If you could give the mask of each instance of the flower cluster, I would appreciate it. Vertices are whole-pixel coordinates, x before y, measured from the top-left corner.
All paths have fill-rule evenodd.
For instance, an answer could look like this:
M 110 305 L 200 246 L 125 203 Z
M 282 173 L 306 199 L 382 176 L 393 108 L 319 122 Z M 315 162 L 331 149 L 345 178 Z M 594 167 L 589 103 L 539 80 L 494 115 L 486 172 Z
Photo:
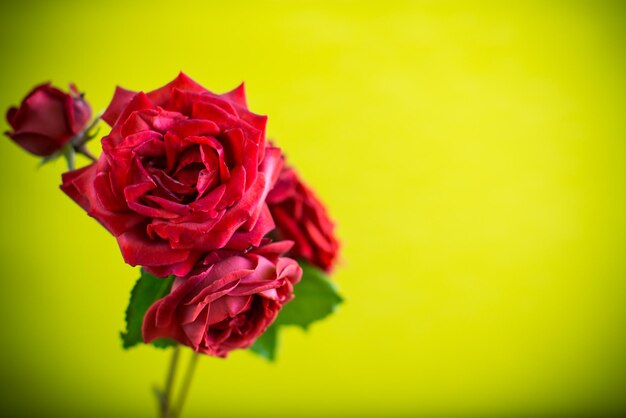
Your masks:
M 323 206 L 292 168 L 286 166 L 281 149 L 265 140 L 266 117 L 251 112 L 246 103 L 243 85 L 226 94 L 214 94 L 182 73 L 175 80 L 156 90 L 146 93 L 117 89 L 102 118 L 112 129 L 102 140 L 102 154 L 92 164 L 63 174 L 61 189 L 116 238 L 125 261 L 132 266 L 139 265 L 156 277 L 176 276 L 170 293 L 155 302 L 146 313 L 143 322 L 144 342 L 165 337 L 191 347 L 197 352 L 224 357 L 230 350 L 249 347 L 272 323 L 283 306 L 293 298 L 293 286 L 301 279 L 302 271 L 296 259 L 304 260 L 326 271 L 330 271 L 339 247 L 333 233 L 333 226 Z M 88 105 L 73 87 L 69 94 L 46 85 L 35 88 L 18 109 L 11 109 L 7 117 L 14 131 L 7 134 L 29 152 L 45 156 L 57 151 L 85 128 L 91 113 Z

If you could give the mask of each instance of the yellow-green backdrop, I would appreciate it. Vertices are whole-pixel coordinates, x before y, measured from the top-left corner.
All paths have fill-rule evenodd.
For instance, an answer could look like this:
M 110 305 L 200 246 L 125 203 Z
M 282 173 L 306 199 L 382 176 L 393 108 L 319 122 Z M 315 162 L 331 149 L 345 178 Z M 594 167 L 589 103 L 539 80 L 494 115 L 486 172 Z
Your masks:
M 16 104 L 33 85 L 49 79 L 61 87 L 74 80 L 97 110 L 105 108 L 117 83 L 134 90 L 149 90 L 168 82 L 181 70 L 214 91 L 223 92 L 245 80 L 251 109 L 269 116 L 269 132 L 327 204 L 336 221 L 343 245 L 342 263 L 334 277 L 347 301 L 336 315 L 304 332 L 293 328 L 284 333 L 278 362 L 272 365 L 248 352 L 235 352 L 226 360 L 203 357 L 187 405 L 187 417 L 378 417 L 519 415 L 621 410 L 626 404 L 626 218 L 626 72 L 626 10 L 621 2 L 304 1 L 225 2 L 133 1 L 21 1 L 0 5 L 1 107 Z M 123 352 L 118 336 L 129 291 L 138 272 L 123 263 L 114 239 L 58 190 L 63 162 L 37 168 L 37 161 L 5 138 L 0 141 L 0 324 L 0 410 L 3 416 L 150 417 L 156 414 L 150 386 L 162 382 L 169 354 L 147 346 Z

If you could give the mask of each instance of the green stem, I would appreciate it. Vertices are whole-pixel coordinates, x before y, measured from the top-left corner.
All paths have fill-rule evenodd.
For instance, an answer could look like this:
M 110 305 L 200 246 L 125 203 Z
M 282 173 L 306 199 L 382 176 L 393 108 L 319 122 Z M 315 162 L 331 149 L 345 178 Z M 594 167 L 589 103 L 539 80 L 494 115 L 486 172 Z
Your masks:
M 101 118 L 104 113 L 104 111 L 100 111 L 95 117 L 89 126 L 84 130 L 85 134 L 85 137 L 84 142 L 86 142 L 92 139 L 97 135 L 97 131 L 93 133 L 90 133 L 97 125 L 101 119 Z
M 189 390 L 196 366 L 199 355 L 194 351 L 189 361 L 188 365 L 182 386 L 179 395 L 177 404 L 175 409 L 173 409 L 172 418 L 179 418 L 181 413 Z
M 159 398 L 161 417 L 164 418 L 171 418 L 173 415 L 171 411 L 171 398 L 178 362 L 179 357 L 180 349 L 178 345 L 176 345 L 173 350 L 169 368 L 167 375 L 165 384 L 163 392 L 159 393 Z
M 66 160 L 67 166 L 69 171 L 71 171 L 75 169 L 75 152 L 71 144 L 67 144 L 63 149 L 63 153 Z
M 74 151 L 85 156 L 94 162 L 97 158 L 88 150 L 87 146 L 87 142 L 96 137 L 100 129 L 99 127 L 95 132 L 92 132 L 97 125 L 101 119 L 103 112 L 100 112 L 86 128 L 81 132 L 74 137 L 71 142 L 73 146 Z

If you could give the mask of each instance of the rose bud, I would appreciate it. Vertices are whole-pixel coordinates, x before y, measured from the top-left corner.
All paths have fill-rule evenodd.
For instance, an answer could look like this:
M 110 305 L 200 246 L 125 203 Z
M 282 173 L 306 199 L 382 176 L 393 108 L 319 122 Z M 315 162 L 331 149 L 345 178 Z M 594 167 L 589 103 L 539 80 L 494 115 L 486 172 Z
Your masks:
M 113 127 L 110 134 L 102 139 L 103 152 L 97 162 L 82 169 L 66 173 L 61 188 L 116 237 L 125 261 L 132 265 L 141 265 L 156 276 L 186 276 L 205 252 L 223 248 L 243 250 L 251 246 L 258 246 L 265 235 L 275 227 L 265 201 L 280 172 L 282 161 L 280 149 L 265 144 L 266 117 L 251 113 L 246 106 L 243 85 L 226 94 L 214 94 L 181 73 L 176 79 L 164 87 L 148 93 L 134 93 L 118 88 L 112 101 L 102 118 Z
M 339 244 L 334 235 L 334 224 L 330 219 L 324 206 L 310 189 L 302 182 L 293 168 L 283 169 L 275 186 L 268 195 L 267 202 L 276 226 L 275 234 L 278 239 L 294 240 L 294 247 L 288 255 L 295 258 L 301 258 L 327 272 L 331 271 L 338 252 Z
M 146 313 L 143 324 L 143 337 L 146 344 L 158 338 L 170 338 L 199 352 L 214 356 L 225 357 L 231 350 L 250 347 L 275 319 L 282 306 L 293 298 L 293 285 L 301 279 L 302 270 L 294 259 L 280 257 L 293 243 L 282 241 L 255 248 L 246 253 L 219 250 L 211 254 L 210 265 L 200 265 L 188 277 L 175 279 L 170 294 L 155 302 Z M 215 255 L 223 251 L 219 261 L 215 262 Z
M 75 85 L 71 84 L 68 94 L 46 83 L 36 87 L 25 97 L 19 108 L 11 107 L 7 113 L 7 120 L 13 131 L 4 133 L 25 150 L 33 154 L 46 157 L 60 150 L 74 137 L 85 129 L 91 117 L 91 108 L 78 91 Z

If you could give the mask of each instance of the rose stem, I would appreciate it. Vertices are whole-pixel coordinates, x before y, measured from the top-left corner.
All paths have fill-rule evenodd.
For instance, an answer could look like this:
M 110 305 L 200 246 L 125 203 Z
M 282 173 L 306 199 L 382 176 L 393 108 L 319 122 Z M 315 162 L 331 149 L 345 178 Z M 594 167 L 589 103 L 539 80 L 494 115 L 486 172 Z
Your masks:
M 161 415 L 163 418 L 167 418 L 171 416 L 170 409 L 170 400 L 177 367 L 180 350 L 179 346 L 177 344 L 173 350 L 172 356 L 170 362 L 170 366 L 167 375 L 164 390 L 160 397 L 161 411 Z
M 75 169 L 75 152 L 72 146 L 70 145 L 66 145 L 63 149 L 63 153 L 66 160 L 68 170 L 71 171 Z
M 83 155 L 92 161 L 96 161 L 97 159 L 87 148 L 85 143 L 75 147 L 75 150 L 79 153 Z
M 101 119 L 104 112 L 100 111 L 96 116 L 90 124 L 90 125 L 83 130 L 80 134 L 76 136 L 72 142 L 74 147 L 75 151 L 85 156 L 92 161 L 96 160 L 95 156 L 89 151 L 86 145 L 88 141 L 96 137 L 100 129 L 98 128 L 96 132 L 90 133 L 97 125 Z
M 172 418 L 179 418 L 186 399 L 193 376 L 198 358 L 198 353 L 194 351 L 189 361 L 188 366 L 184 379 L 183 384 L 180 391 L 178 401 L 176 408 L 173 413 Z
M 78 136 L 76 136 L 73 142 L 76 147 L 86 144 L 87 142 L 96 137 L 99 130 L 99 128 L 94 133 L 90 133 L 97 125 L 100 121 L 104 111 L 100 111 L 95 117 L 91 123 L 83 130 L 82 130 Z

